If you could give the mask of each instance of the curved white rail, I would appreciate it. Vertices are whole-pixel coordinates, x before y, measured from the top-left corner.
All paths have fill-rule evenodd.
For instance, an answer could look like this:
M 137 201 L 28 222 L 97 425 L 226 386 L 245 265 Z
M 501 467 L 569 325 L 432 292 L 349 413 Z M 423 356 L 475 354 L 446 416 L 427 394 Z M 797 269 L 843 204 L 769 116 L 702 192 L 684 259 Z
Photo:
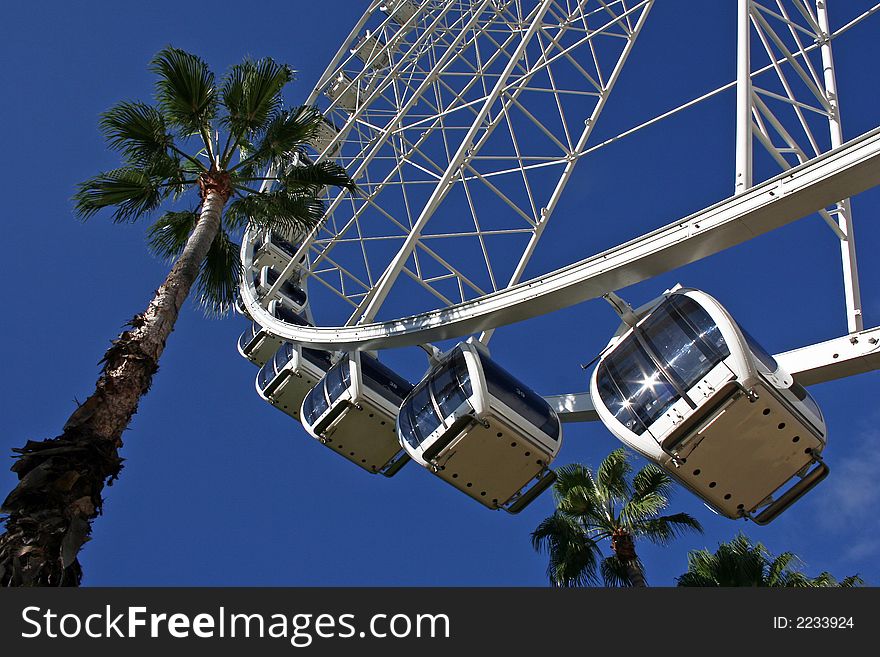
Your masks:
M 251 281 L 247 279 L 241 289 L 243 305 L 253 319 L 279 337 L 318 348 L 350 350 L 400 347 L 459 337 L 548 313 L 633 284 L 698 260 L 772 230 L 880 183 L 880 127 L 748 190 L 631 241 L 543 276 L 474 300 L 433 311 L 391 321 L 344 327 L 297 327 L 280 322 L 259 304 Z M 243 251 L 247 262 L 252 255 L 252 244 L 246 239 Z

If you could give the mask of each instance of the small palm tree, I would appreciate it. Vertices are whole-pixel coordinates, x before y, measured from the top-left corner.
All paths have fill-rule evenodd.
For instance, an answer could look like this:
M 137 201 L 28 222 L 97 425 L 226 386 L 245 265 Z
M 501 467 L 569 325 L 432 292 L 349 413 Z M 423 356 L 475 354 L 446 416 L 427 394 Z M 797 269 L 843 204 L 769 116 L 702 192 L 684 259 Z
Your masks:
M 686 531 L 703 531 L 699 522 L 687 514 L 657 515 L 667 507 L 672 485 L 671 478 L 658 466 L 649 463 L 630 479 L 632 470 L 626 450 L 619 448 L 604 459 L 595 476 L 588 467 L 576 463 L 560 468 L 554 488 L 556 512 L 541 522 L 531 536 L 533 547 L 539 551 L 546 550 L 549 555 L 548 576 L 552 585 L 565 587 L 596 585 L 600 576 L 606 586 L 647 586 L 644 569 L 635 549 L 635 538 L 643 538 L 655 544 L 665 544 Z M 612 555 L 603 559 L 599 543 L 609 538 Z
M 761 543 L 753 544 L 749 538 L 741 533 L 728 543 L 721 543 L 714 554 L 705 549 L 692 551 L 688 554 L 688 571 L 677 579 L 678 586 L 687 587 L 794 587 L 802 588 L 831 587 L 851 588 L 863 584 L 863 580 L 856 575 L 847 577 L 839 582 L 826 571 L 812 578 L 797 569 L 803 563 L 793 552 L 785 552 L 775 557 Z
M 209 67 L 195 55 L 168 46 L 153 59 L 149 68 L 157 75 L 157 105 L 123 101 L 102 115 L 99 125 L 111 148 L 121 153 L 122 167 L 101 173 L 80 184 L 74 197 L 76 213 L 84 220 L 108 208 L 115 223 L 129 222 L 152 215 L 164 205 L 168 210 L 148 229 L 149 246 L 173 265 L 144 312 L 135 316 L 104 356 L 102 370 L 93 394 L 73 412 L 59 437 L 26 443 L 13 467 L 20 481 L 2 505 L 6 531 L 0 538 L 0 585 L 78 585 L 82 574 L 77 555 L 90 534 L 92 522 L 101 510 L 103 488 L 120 474 L 122 436 L 150 384 L 183 304 L 195 284 L 200 302 L 209 314 L 225 314 L 233 303 L 240 274 L 238 248 L 232 238 L 249 224 L 289 234 L 314 228 L 324 212 L 318 192 L 328 185 L 356 189 L 344 169 L 333 163 L 312 164 L 302 158 L 304 145 L 315 137 L 323 117 L 312 107 L 283 108 L 282 90 L 293 77 L 292 68 L 269 59 L 247 60 L 231 68 L 218 85 Z

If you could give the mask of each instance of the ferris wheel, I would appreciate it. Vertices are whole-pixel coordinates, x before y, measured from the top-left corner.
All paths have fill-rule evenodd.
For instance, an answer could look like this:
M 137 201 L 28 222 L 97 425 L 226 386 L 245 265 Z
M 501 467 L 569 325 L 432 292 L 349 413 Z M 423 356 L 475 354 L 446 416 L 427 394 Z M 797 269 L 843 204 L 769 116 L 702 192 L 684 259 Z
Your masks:
M 318 227 L 307 235 L 278 235 L 249 229 L 242 245 L 241 309 L 254 323 L 239 341 L 239 351 L 262 367 L 256 387 L 262 397 L 304 423 L 309 434 L 367 470 L 391 476 L 411 458 L 486 506 L 517 512 L 553 482 L 550 466 L 561 441 L 559 422 L 603 420 L 623 441 L 664 466 L 725 515 L 771 519 L 825 476 L 820 455 L 825 442 L 823 419 L 811 412 L 802 386 L 880 368 L 880 329 L 864 328 L 850 197 L 880 183 L 880 128 L 844 142 L 832 48 L 835 40 L 880 10 L 880 3 L 832 27 L 827 0 L 737 0 L 737 78 L 609 138 L 594 139 L 594 131 L 650 17 L 654 0 L 388 0 L 371 2 L 318 81 L 308 101 L 321 107 L 325 123 L 311 144 L 313 161 L 332 159 L 345 167 L 360 189 L 325 193 L 327 212 Z M 686 382 L 654 346 L 642 322 L 658 322 L 655 309 L 679 318 L 686 331 L 698 325 L 697 316 L 672 307 L 689 293 L 672 289 L 645 308 L 633 310 L 614 292 L 706 257 L 818 211 L 840 244 L 847 334 L 772 357 L 773 370 L 724 309 L 710 310 L 723 343 L 709 344 L 706 329 L 688 343 L 716 366 L 725 363 L 737 384 L 730 387 L 707 370 Z M 736 148 L 730 197 L 627 242 L 546 273 L 531 274 L 530 263 L 579 162 L 594 152 L 729 90 L 736 90 Z M 608 424 L 621 413 L 604 406 L 594 378 L 593 391 L 541 398 L 493 364 L 487 347 L 496 328 L 603 296 L 611 302 L 624 323 L 605 351 L 608 358 L 628 343 L 656 368 L 638 394 L 666 380 L 681 401 L 654 407 L 650 420 L 634 411 L 626 431 L 656 436 L 657 456 Z M 795 492 L 777 493 L 779 473 L 742 495 L 716 499 L 697 481 L 680 476 L 683 464 L 697 460 L 697 444 L 709 445 L 703 426 L 722 411 L 734 415 L 732 402 L 714 395 L 717 389 L 752 403 L 759 397 L 748 373 L 760 379 L 775 425 L 800 426 L 788 474 L 801 479 Z M 419 345 L 429 354 L 430 373 L 415 386 L 378 361 L 377 350 Z M 752 165 L 756 148 L 778 166 L 779 175 L 756 181 Z M 637 394 L 609 376 L 624 409 Z M 652 422 L 662 420 L 679 428 L 661 437 Z M 464 341 L 446 353 L 432 345 L 451 338 Z M 353 446 L 368 427 L 378 442 Z

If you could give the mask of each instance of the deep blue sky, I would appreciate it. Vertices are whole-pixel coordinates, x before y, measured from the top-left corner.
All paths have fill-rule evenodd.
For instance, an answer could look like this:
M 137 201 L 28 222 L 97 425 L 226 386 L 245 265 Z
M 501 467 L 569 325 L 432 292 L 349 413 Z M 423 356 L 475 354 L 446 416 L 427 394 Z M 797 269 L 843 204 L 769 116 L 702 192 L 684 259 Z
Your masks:
M 545 559 L 530 548 L 529 533 L 553 508 L 548 494 L 519 516 L 489 511 L 411 464 L 392 480 L 370 476 L 311 440 L 293 420 L 265 404 L 253 391 L 254 367 L 236 354 L 235 341 L 244 326 L 240 318 L 207 321 L 193 306 L 183 311 L 151 390 L 125 436 L 126 466 L 82 555 L 86 585 L 545 585 Z M 332 4 L 270 2 L 243 9 L 241 3 L 184 3 L 163 1 L 147 3 L 13 3 L 5 7 L 0 42 L 4 158 L 6 255 L 0 272 L 8 290 L 1 331 L 3 374 L 0 385 L 4 425 L 0 453 L 33 439 L 57 435 L 75 404 L 91 393 L 101 355 L 127 319 L 142 310 L 167 270 L 143 248 L 144 225 L 114 226 L 102 216 L 82 225 L 72 216 L 70 198 L 77 182 L 116 164 L 95 128 L 98 114 L 120 99 L 149 99 L 152 81 L 145 64 L 167 43 L 201 54 L 219 73 L 246 54 L 286 60 L 300 72 L 287 94 L 291 103 L 303 100 L 367 2 L 347 0 Z M 728 92 L 693 110 L 602 151 L 582 162 L 535 262 L 572 262 L 729 196 L 733 177 L 733 94 Z M 768 528 L 716 517 L 685 490 L 675 493 L 670 510 L 691 512 L 705 525 L 706 535 L 685 537 L 665 548 L 638 544 L 651 584 L 670 585 L 686 568 L 687 549 L 715 546 L 742 530 L 774 551 L 794 550 L 812 573 L 827 569 L 839 577 L 859 572 L 870 584 L 880 583 L 878 408 L 874 400 L 880 375 L 873 373 L 812 388 L 828 419 L 830 478 Z M 622 292 L 634 303 L 645 302 L 676 282 L 703 288 L 718 297 L 774 353 L 845 333 L 836 239 L 816 215 L 742 246 Z M 734 78 L 735 1 L 704 3 L 659 1 L 600 124 L 599 134 L 607 136 Z M 543 394 L 587 389 L 580 366 L 603 347 L 618 322 L 602 302 L 595 301 L 497 331 L 492 355 Z M 850 31 L 835 45 L 846 134 L 851 138 L 880 123 L 876 105 L 879 17 Z M 878 266 L 870 256 L 880 244 L 876 220 L 880 191 L 872 190 L 854 200 L 867 327 L 879 323 Z M 618 444 L 600 424 L 568 425 L 558 465 L 575 461 L 595 465 Z M 836 24 L 872 3 L 836 1 L 830 7 Z M 12 489 L 14 475 L 0 469 L 0 491 Z

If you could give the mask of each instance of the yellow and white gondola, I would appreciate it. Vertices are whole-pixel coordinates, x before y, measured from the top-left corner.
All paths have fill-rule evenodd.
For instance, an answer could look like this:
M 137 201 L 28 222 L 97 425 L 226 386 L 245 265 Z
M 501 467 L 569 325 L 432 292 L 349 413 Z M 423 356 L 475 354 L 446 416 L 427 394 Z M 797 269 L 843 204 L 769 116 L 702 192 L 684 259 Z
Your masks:
M 254 244 L 253 255 L 253 271 L 259 271 L 264 267 L 269 266 L 281 272 L 297 253 L 297 245 L 274 232 L 267 230 L 261 234 Z M 301 258 L 300 265 L 304 264 L 305 256 Z
M 250 325 L 240 336 L 238 342 L 238 350 L 241 355 L 260 367 L 266 364 L 285 341 L 269 332 L 257 322 L 252 321 Z M 276 318 L 291 324 L 302 326 L 311 326 L 310 322 L 300 314 L 286 307 L 280 301 L 276 300 L 268 303 L 268 311 Z
M 406 395 L 413 387 L 411 383 L 367 353 L 351 352 L 344 355 L 304 397 L 300 414 L 301 420 L 307 432 L 322 443 L 369 472 L 392 476 L 409 460 L 399 445 L 395 430 L 395 420 L 401 403 Z
M 770 522 L 825 477 L 829 470 L 820 457 L 826 443 L 826 424 L 816 402 L 734 319 L 716 299 L 701 291 L 677 287 L 621 328 L 602 355 L 591 376 L 590 395 L 601 420 L 617 438 L 670 473 L 717 512 L 730 518 L 747 517 L 762 525 Z
M 283 305 L 297 313 L 304 313 L 308 302 L 307 294 L 303 286 L 293 280 L 289 279 L 282 282 L 270 301 L 280 301 Z M 268 296 L 271 288 L 278 280 L 280 276 L 280 271 L 271 266 L 262 266 L 254 276 L 254 284 L 257 295 L 265 300 Z
M 407 397 L 400 409 L 397 426 L 399 441 L 411 458 L 445 481 L 487 507 L 517 513 L 553 483 L 556 474 L 548 467 L 561 448 L 562 433 L 559 418 L 546 401 L 491 360 L 480 345 L 471 339 L 458 345 L 438 363 Z
M 272 357 L 263 365 L 255 379 L 256 392 L 265 400 L 275 407 L 299 421 L 302 402 L 306 395 L 326 373 L 332 367 L 331 352 L 313 349 L 289 342 L 283 342 Z

